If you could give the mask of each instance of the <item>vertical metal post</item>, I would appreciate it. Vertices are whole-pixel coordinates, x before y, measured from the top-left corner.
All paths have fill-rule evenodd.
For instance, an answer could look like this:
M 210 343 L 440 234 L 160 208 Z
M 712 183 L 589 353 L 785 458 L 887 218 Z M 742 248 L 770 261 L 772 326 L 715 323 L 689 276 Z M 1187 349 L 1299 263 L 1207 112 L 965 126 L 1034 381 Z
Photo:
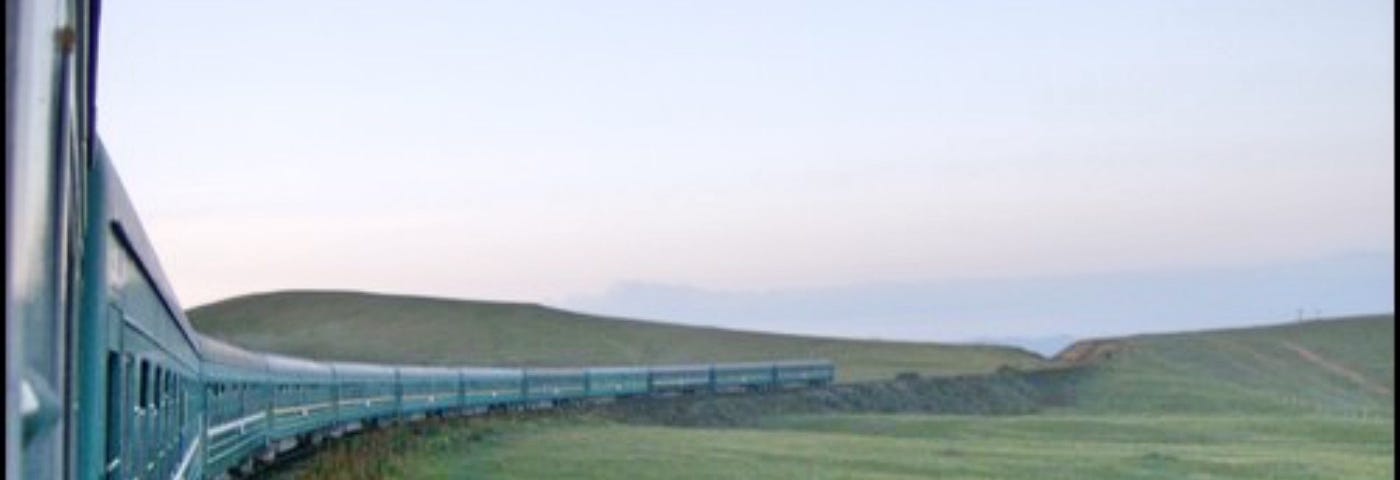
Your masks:
M 84 230 L 81 243 L 79 306 L 77 313 L 75 344 L 77 364 L 74 370 L 78 389 L 74 404 L 77 409 L 77 447 L 76 478 L 100 478 L 104 475 L 106 422 L 103 417 L 106 410 L 106 373 L 107 327 L 105 323 L 107 244 L 108 239 L 107 182 L 106 162 L 100 158 L 88 170 Z M 98 144 L 94 156 L 105 156 L 105 150 Z

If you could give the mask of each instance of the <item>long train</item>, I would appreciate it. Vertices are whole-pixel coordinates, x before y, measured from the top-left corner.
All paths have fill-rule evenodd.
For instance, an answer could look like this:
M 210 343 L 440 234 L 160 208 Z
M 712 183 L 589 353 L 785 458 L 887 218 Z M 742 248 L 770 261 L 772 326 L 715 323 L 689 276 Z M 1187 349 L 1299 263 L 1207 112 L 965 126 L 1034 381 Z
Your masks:
M 214 478 L 245 471 L 259 460 L 268 461 L 300 443 L 314 443 L 368 426 L 444 414 L 549 406 L 592 399 L 795 387 L 831 383 L 835 365 L 823 360 L 695 365 L 518 369 L 387 365 L 319 361 L 248 351 L 194 332 L 175 298 L 132 206 L 95 132 L 93 111 L 98 7 L 96 0 L 7 0 L 6 151 L 6 479 L 99 478 L 159 479 Z

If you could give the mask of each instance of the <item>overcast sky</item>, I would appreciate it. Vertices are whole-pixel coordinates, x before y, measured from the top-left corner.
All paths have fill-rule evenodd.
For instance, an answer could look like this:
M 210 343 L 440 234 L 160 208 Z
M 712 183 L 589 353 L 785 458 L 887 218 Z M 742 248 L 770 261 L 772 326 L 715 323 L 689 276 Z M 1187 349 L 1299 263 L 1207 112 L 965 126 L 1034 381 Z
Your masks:
M 559 302 L 638 282 L 712 290 L 759 292 L 885 283 L 1068 276 L 1189 268 L 1243 268 L 1394 250 L 1393 7 L 1389 1 L 628 1 L 171 1 L 108 2 L 103 9 L 97 124 L 182 302 L 188 307 L 239 294 L 287 288 L 341 288 L 487 299 Z

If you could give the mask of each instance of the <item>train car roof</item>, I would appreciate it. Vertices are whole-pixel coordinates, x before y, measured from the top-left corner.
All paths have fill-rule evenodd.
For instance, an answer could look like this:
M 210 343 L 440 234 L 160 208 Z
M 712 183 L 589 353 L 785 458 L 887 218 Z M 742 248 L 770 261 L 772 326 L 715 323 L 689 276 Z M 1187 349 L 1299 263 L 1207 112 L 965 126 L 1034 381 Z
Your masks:
M 821 359 L 804 359 L 800 360 L 787 360 L 772 362 L 776 365 L 781 367 L 786 366 L 827 366 L 834 365 L 833 361 Z
M 729 363 L 718 363 L 714 364 L 715 368 L 720 370 L 735 369 L 772 368 L 776 362 L 731 362 Z
M 439 366 L 402 365 L 395 366 L 401 376 L 426 377 L 447 377 L 456 378 L 460 372 L 451 368 Z
M 207 362 L 225 366 L 246 368 L 251 370 L 266 371 L 268 367 L 264 354 L 252 351 L 206 336 L 198 335 L 197 339 L 202 358 Z
M 105 189 L 105 203 L 109 220 L 121 242 L 127 245 L 137 257 L 140 269 L 154 287 L 167 312 L 176 319 L 181 332 L 197 353 L 202 354 L 200 341 L 196 339 L 202 335 L 193 329 L 170 284 L 132 203 L 99 135 L 93 134 L 93 155 Z M 95 248 L 105 248 L 105 246 L 95 246 Z
M 346 362 L 339 361 L 335 362 L 325 362 L 328 367 L 338 376 L 366 379 L 392 379 L 394 375 L 394 371 L 392 367 L 384 365 L 355 362 Z
M 651 371 L 669 372 L 701 370 L 708 370 L 711 365 L 709 364 L 683 364 L 681 365 L 660 365 L 648 367 Z
M 586 367 L 585 370 L 592 373 L 635 373 L 644 374 L 647 370 L 645 366 L 600 366 L 596 367 Z
M 585 369 L 581 367 L 540 367 L 536 368 L 528 368 L 524 370 L 526 375 L 581 375 L 585 373 Z
M 519 377 L 523 375 L 523 370 L 518 369 L 487 367 L 460 367 L 456 370 L 464 376 L 481 377 Z
M 308 359 L 274 354 L 265 354 L 270 372 L 276 374 L 322 376 L 330 376 L 332 372 L 329 365 L 324 363 Z

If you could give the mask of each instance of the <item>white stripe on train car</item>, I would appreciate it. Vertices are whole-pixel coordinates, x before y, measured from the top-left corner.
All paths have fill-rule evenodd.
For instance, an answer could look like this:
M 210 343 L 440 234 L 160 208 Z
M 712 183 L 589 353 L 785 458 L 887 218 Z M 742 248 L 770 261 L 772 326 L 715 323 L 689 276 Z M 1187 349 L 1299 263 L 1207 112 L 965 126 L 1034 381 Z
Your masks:
M 247 424 L 257 420 L 265 416 L 265 412 L 258 412 L 233 421 L 228 422 L 214 427 L 210 428 L 208 432 L 210 436 L 216 436 L 236 428 L 240 428 Z
M 349 405 L 362 403 L 367 407 L 371 406 L 373 403 L 383 401 L 392 401 L 394 397 L 392 396 L 381 396 L 377 397 L 365 397 L 341 400 L 337 403 L 341 405 Z
M 403 399 L 406 401 L 411 400 L 415 400 L 422 399 L 426 398 L 428 402 L 433 402 L 437 396 L 456 396 L 455 392 L 446 393 L 442 392 L 431 394 L 404 395 Z
M 309 411 L 330 407 L 332 402 L 321 402 L 321 403 L 298 405 L 274 409 L 273 412 L 274 416 L 284 414 L 288 412 L 300 412 L 301 415 L 307 415 Z
M 189 467 L 200 442 L 200 438 L 196 437 L 184 454 L 179 467 L 172 476 L 172 480 L 177 480 L 185 478 L 184 476 L 185 472 Z

